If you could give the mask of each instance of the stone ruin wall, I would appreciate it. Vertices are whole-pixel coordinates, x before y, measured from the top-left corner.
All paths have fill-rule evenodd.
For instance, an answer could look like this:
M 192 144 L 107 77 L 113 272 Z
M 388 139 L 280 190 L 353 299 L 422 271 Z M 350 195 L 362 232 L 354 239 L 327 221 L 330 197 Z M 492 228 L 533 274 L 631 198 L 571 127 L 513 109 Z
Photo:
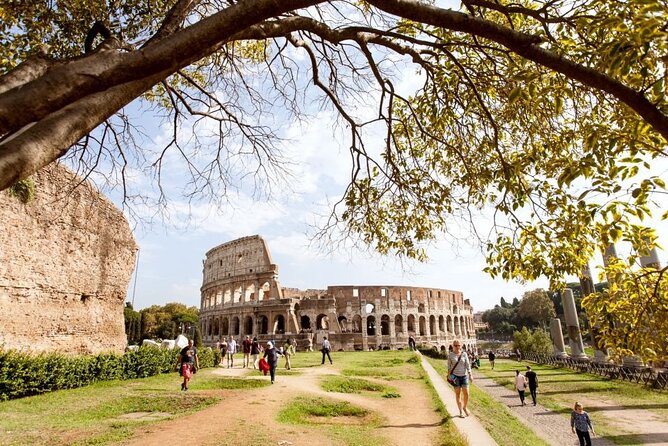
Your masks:
M 36 194 L 33 200 L 25 204 L 4 190 L 0 192 L 0 333 L 0 347 L 38 352 L 53 351 L 81 354 L 105 352 L 122 352 L 126 346 L 123 309 L 130 277 L 134 268 L 137 246 L 127 221 L 122 214 L 113 204 L 87 183 L 71 188 L 82 180 L 62 166 L 51 165 L 32 177 L 36 186 Z
M 302 290 L 281 287 L 278 281 L 278 267 L 272 263 L 268 248 L 263 239 L 257 235 L 239 239 L 220 245 L 205 254 L 201 296 L 200 323 L 205 343 L 212 346 L 222 337 L 252 335 L 262 340 L 273 339 L 280 341 L 287 336 L 296 339 L 301 347 L 311 338 L 317 343 L 324 336 L 329 336 L 335 349 L 358 350 L 406 347 L 409 335 L 413 335 L 417 342 L 443 349 L 456 338 L 460 338 L 466 346 L 476 346 L 472 307 L 461 292 L 445 289 L 393 286 L 331 286 L 324 290 Z

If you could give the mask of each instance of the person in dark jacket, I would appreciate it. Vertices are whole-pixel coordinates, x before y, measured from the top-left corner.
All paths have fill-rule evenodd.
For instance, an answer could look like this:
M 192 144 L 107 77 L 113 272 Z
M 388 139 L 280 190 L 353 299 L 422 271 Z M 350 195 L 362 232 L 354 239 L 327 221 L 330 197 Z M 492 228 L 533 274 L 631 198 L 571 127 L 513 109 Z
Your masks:
M 256 337 L 254 337 L 251 344 L 251 354 L 253 361 L 253 368 L 256 369 L 258 368 L 259 357 L 260 351 L 260 346 Z
M 266 345 L 267 345 L 263 356 L 267 361 L 269 365 L 269 369 L 272 385 L 275 381 L 275 371 L 278 364 L 278 357 L 281 355 L 270 340 Z
M 536 396 L 538 384 L 537 375 L 531 368 L 530 366 L 527 366 L 527 372 L 524 374 L 528 382 L 528 385 L 533 402 L 533 405 L 536 406 Z

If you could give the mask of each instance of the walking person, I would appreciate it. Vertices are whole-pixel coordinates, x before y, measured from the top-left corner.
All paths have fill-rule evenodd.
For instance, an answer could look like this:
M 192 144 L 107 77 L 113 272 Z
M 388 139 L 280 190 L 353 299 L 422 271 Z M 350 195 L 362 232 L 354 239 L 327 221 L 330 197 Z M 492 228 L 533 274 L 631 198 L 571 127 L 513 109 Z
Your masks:
M 467 354 L 462 350 L 460 340 L 454 340 L 452 346 L 452 350 L 448 355 L 448 366 L 449 374 L 453 375 L 454 387 L 459 415 L 462 418 L 470 414 L 467 407 L 469 398 L 469 385 L 473 380 L 471 369 L 471 364 Z
M 533 406 L 536 406 L 536 395 L 538 384 L 537 378 L 537 374 L 532 370 L 531 366 L 527 366 L 527 372 L 524 374 L 528 382 L 528 386 L 531 396 L 533 402 Z
M 271 341 L 268 341 L 266 345 L 267 345 L 266 349 L 265 349 L 263 358 L 266 359 L 269 366 L 269 371 L 272 385 L 275 381 L 275 371 L 278 364 L 278 357 L 280 353 L 276 349 Z
M 491 366 L 491 369 L 494 370 L 495 360 L 495 355 L 494 351 L 490 350 L 488 354 L 488 359 Z
M 583 405 L 577 401 L 574 406 L 574 409 L 571 414 L 571 424 L 572 432 L 577 434 L 580 446 L 591 446 L 592 444 L 591 438 L 589 432 L 590 429 L 593 436 L 595 433 L 591 421 L 591 420 L 587 412 L 583 410 Z
M 327 337 L 323 337 L 322 345 L 321 346 L 322 358 L 321 365 L 324 365 L 325 361 L 325 357 L 326 355 L 329 360 L 330 364 L 333 364 L 332 360 L 330 355 L 331 345 Z
M 416 345 L 414 337 L 411 335 L 409 335 L 408 341 L 408 345 L 410 350 L 415 351 L 416 349 Z
M 233 368 L 234 366 L 234 355 L 236 352 L 237 348 L 237 344 L 234 338 L 230 336 L 230 339 L 228 343 L 227 356 L 227 367 L 229 368 Z
M 251 337 L 247 335 L 243 341 L 242 343 L 243 361 L 243 368 L 247 368 L 249 365 L 251 353 L 252 342 L 250 338 Z
M 295 346 L 294 346 L 293 342 L 289 339 L 288 338 L 283 348 L 283 354 L 285 357 L 285 366 L 286 370 L 291 370 L 291 358 L 296 352 Z
M 515 386 L 519 394 L 520 400 L 522 406 L 526 405 L 525 402 L 525 391 L 527 387 L 527 380 L 525 376 L 518 370 L 516 370 Z
M 221 360 L 220 365 L 223 366 L 226 359 L 228 345 L 226 340 L 225 337 L 222 337 L 220 344 Z
M 181 391 L 188 391 L 188 384 L 193 375 L 199 367 L 199 361 L 197 349 L 193 344 L 193 339 L 188 339 L 188 346 L 184 347 L 180 352 L 177 364 L 177 368 L 179 368 L 181 377 L 183 377 L 183 381 L 181 385 Z
M 258 364 L 260 351 L 260 347 L 258 341 L 256 337 L 254 337 L 251 344 L 251 355 L 253 359 L 253 368 L 256 369 L 258 368 Z

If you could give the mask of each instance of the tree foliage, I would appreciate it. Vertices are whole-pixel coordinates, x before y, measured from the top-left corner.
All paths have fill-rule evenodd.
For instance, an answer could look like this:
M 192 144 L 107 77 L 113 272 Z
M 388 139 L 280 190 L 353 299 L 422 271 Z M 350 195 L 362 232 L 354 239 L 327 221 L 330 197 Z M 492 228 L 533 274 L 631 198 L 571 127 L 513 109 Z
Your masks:
M 551 339 L 548 332 L 541 328 L 530 331 L 527 327 L 523 327 L 520 331 L 515 331 L 513 334 L 513 348 L 517 348 L 524 353 L 551 354 L 553 349 Z
M 128 203 L 146 200 L 127 179 L 142 171 L 158 180 L 158 205 L 167 198 L 161 182 L 171 163 L 189 172 L 183 188 L 187 197 L 222 200 L 226 191 L 248 178 L 259 191 L 285 177 L 288 163 L 275 144 L 281 137 L 274 111 L 279 108 L 302 120 L 304 102 L 319 94 L 323 106 L 336 110 L 350 137 L 351 181 L 321 237 L 328 244 L 340 233 L 384 253 L 425 260 L 425 244 L 444 233 L 453 237 L 459 228 L 468 227 L 487 254 L 487 273 L 507 279 L 532 280 L 545 275 L 558 290 L 567 275 L 579 275 L 596 251 L 622 240 L 632 245 L 631 256 L 620 262 L 626 269 L 615 296 L 652 318 L 656 313 L 636 283 L 654 280 L 641 288 L 652 294 L 665 288 L 665 274 L 648 275 L 636 267 L 637 254 L 656 245 L 656 233 L 644 223 L 661 208 L 666 184 L 650 167 L 666 159 L 668 105 L 666 97 L 667 11 L 665 0 L 538 0 L 530 2 L 463 0 L 460 12 L 413 0 L 324 1 L 320 0 L 163 0 L 0 2 L 0 118 L 0 190 L 8 187 L 62 156 L 122 187 Z M 160 151 L 148 152 L 136 143 L 136 117 L 123 108 L 137 98 L 173 122 L 172 136 Z M 425 83 L 413 96 L 403 96 L 396 87 L 399 61 L 415 65 Z M 94 22 L 105 22 L 109 30 L 93 41 L 92 51 L 81 53 Z M 481 225 L 476 215 L 483 209 L 493 209 L 492 227 Z M 386 138 L 380 147 L 371 130 L 383 126 Z M 589 311 L 604 311 L 592 304 Z
M 519 302 L 518 311 L 518 315 L 520 318 L 528 320 L 541 327 L 544 329 L 549 325 L 550 319 L 556 315 L 554 306 L 546 291 L 542 289 L 537 289 L 524 293 L 522 300 Z
M 198 318 L 199 310 L 195 307 L 189 307 L 180 303 L 169 303 L 162 306 L 156 305 L 143 309 L 138 312 L 133 310 L 132 306 L 127 302 L 125 309 L 125 317 L 126 333 L 129 343 L 138 343 L 144 339 L 174 339 L 180 334 L 184 334 L 191 337 L 195 337 L 198 324 Z

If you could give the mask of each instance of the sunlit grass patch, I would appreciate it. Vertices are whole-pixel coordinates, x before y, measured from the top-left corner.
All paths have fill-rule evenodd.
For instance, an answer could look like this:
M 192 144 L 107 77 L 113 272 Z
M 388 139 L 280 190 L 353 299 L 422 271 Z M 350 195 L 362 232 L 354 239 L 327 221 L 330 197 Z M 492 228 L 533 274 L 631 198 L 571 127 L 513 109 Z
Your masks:
M 200 383 L 197 383 L 196 390 L 209 390 L 224 389 L 228 390 L 239 389 L 255 389 L 265 387 L 271 384 L 269 380 L 257 379 L 231 378 L 229 377 L 218 377 L 212 378 Z
M 330 423 L 345 424 L 366 424 L 370 421 L 372 421 L 376 418 L 367 410 L 344 401 L 338 401 L 321 398 L 309 397 L 299 397 L 290 402 L 278 415 L 278 421 L 291 424 L 326 424 Z
M 386 386 L 374 383 L 364 379 L 335 376 L 331 376 L 323 379 L 321 383 L 321 387 L 328 392 L 349 393 L 374 392 L 383 392 L 389 390 Z

